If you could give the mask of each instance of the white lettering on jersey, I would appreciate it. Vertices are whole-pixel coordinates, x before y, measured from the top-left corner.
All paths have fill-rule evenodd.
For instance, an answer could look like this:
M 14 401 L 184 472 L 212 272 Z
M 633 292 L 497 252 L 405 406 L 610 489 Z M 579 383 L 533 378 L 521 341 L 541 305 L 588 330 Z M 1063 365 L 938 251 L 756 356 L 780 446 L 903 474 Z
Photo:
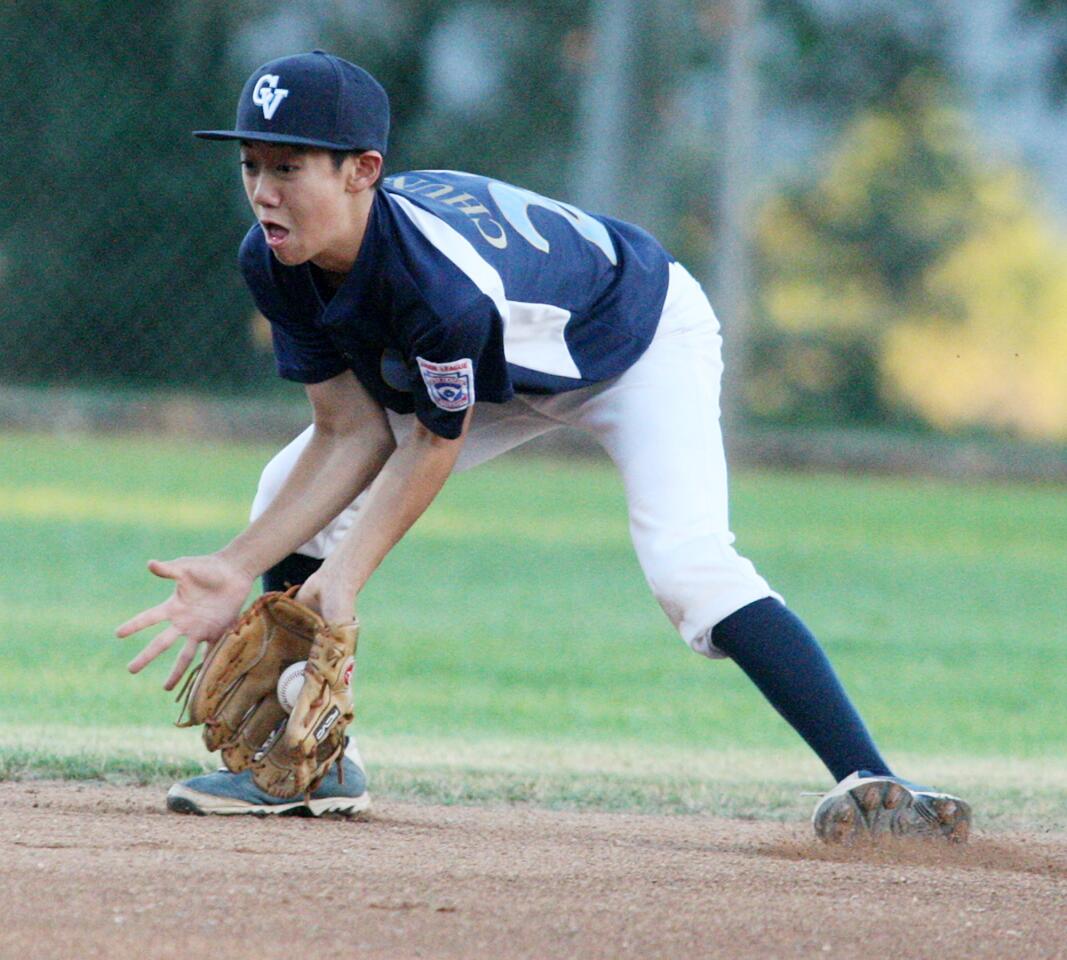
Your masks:
M 489 191 L 507 221 L 535 248 L 547 253 L 550 248 L 548 240 L 535 228 L 528 215 L 528 208 L 532 206 L 540 207 L 560 215 L 582 236 L 601 250 L 612 265 L 617 265 L 617 256 L 609 234 L 603 224 L 583 211 L 570 205 L 541 196 L 530 191 L 497 181 L 491 181 L 488 186 Z
M 472 360 L 467 358 L 447 363 L 437 363 L 416 356 L 417 364 L 431 400 L 440 409 L 450 412 L 461 411 L 471 406 L 475 400 L 474 371 Z
M 445 201 L 470 218 L 475 227 L 484 239 L 498 249 L 505 249 L 507 245 L 507 235 L 502 225 L 492 217 L 486 216 L 490 211 L 483 205 L 477 202 L 473 204 L 466 202 L 475 198 L 469 194 L 462 194 Z M 401 174 L 388 178 L 389 184 L 400 190 L 429 197 L 433 199 L 440 199 L 454 192 L 454 187 L 421 178 Z
M 446 222 L 400 195 L 391 196 L 426 238 L 468 277 L 484 295 L 492 300 L 504 324 L 504 352 L 508 362 L 539 372 L 579 379 L 581 374 L 565 341 L 564 330 L 571 314 L 567 311 L 554 305 L 513 301 L 507 299 L 502 279 L 496 269 L 483 258 L 466 238 Z
M 280 76 L 265 74 L 259 78 L 252 92 L 252 103 L 262 108 L 265 119 L 271 120 L 280 104 L 287 96 L 289 92 L 287 89 L 279 89 Z

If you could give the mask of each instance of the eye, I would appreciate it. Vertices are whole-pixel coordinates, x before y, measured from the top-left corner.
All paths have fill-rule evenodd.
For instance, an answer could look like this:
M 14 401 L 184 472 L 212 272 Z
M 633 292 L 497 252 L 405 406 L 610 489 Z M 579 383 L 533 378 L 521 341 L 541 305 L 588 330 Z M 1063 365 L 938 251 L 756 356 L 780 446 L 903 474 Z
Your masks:
M 275 166 L 278 173 L 285 175 L 294 173 L 299 169 L 298 165 L 290 163 L 282 163 Z
M 255 162 L 247 159 L 242 159 L 240 162 L 243 172 L 250 174 L 255 172 L 256 166 Z

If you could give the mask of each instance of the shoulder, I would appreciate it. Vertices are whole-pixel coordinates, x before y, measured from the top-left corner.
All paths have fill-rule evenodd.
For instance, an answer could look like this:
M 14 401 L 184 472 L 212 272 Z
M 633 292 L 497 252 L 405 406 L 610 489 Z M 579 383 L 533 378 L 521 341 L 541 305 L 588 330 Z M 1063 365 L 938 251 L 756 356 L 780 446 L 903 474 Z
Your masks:
M 493 216 L 493 203 L 489 190 L 491 181 L 484 177 L 453 171 L 415 171 L 393 175 L 385 180 L 383 193 L 386 204 L 392 212 L 396 228 L 412 242 L 421 242 L 437 249 L 447 257 L 459 248 L 484 240 L 488 226 Z
M 413 226 L 418 228 L 414 233 L 434 243 L 442 242 L 446 233 L 458 229 L 461 236 L 470 234 L 466 229 L 477 216 L 489 212 L 485 204 L 489 181 L 485 178 L 452 171 L 413 171 L 395 174 L 385 179 L 381 193 L 383 200 L 400 229 L 406 232 Z
M 394 268 L 388 271 L 396 285 L 417 293 L 435 313 L 449 317 L 477 308 L 488 300 L 495 303 L 503 299 L 503 284 L 498 269 L 477 249 L 477 226 L 462 206 L 462 200 L 477 207 L 468 192 L 457 206 L 430 202 L 426 197 L 395 189 L 388 183 L 383 199 L 389 218 L 390 242 L 387 249 Z M 411 186 L 414 174 L 403 174 L 396 177 L 401 184 Z
M 455 202 L 454 197 L 461 192 L 469 190 L 479 191 L 487 189 L 492 180 L 488 177 L 455 170 L 412 170 L 389 175 L 384 181 L 385 191 L 390 194 L 402 194 L 419 198 L 423 202 L 431 205 L 449 199 Z

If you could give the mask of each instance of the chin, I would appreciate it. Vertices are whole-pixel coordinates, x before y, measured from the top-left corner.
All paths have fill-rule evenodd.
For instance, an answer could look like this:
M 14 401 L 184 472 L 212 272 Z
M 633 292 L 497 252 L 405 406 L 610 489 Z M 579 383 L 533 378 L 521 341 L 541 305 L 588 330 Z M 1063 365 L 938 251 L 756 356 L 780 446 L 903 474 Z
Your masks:
M 309 258 L 299 253 L 299 251 L 291 251 L 283 248 L 282 250 L 273 249 L 272 254 L 282 265 L 293 267 L 301 265 L 306 262 Z

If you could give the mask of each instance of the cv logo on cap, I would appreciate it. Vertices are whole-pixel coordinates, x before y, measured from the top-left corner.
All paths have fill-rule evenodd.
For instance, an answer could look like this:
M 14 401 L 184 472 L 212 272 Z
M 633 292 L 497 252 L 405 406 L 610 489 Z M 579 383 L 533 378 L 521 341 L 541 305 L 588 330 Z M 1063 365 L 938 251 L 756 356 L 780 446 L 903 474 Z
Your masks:
M 288 94 L 289 90 L 277 88 L 281 78 L 277 75 L 264 74 L 257 82 L 252 93 L 252 104 L 262 107 L 264 117 L 268 120 L 272 119 L 278 107 Z

